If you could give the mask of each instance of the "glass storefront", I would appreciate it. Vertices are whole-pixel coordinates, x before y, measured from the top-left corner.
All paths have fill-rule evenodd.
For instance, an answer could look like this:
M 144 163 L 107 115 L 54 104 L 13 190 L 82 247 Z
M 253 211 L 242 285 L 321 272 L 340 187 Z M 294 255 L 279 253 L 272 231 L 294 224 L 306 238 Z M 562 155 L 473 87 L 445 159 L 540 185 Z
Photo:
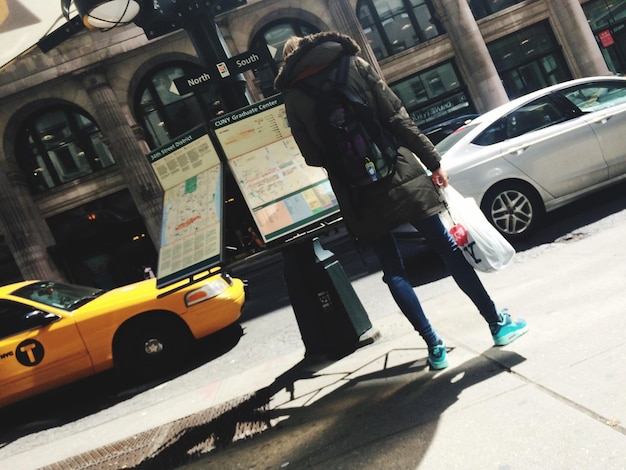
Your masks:
M 456 117 L 475 113 L 475 108 L 469 99 L 466 91 L 452 62 L 447 62 L 421 72 L 401 81 L 391 85 L 392 90 L 396 93 L 417 125 L 421 128 Z
M 124 190 L 49 218 L 47 222 L 56 241 L 56 245 L 50 249 L 52 257 L 70 282 L 107 289 L 131 283 L 143 279 L 144 267 L 156 268 L 157 254 L 153 244 L 147 235 L 145 227 L 128 191 Z
M 564 58 L 561 50 L 547 22 L 541 22 L 499 39 L 488 44 L 488 49 L 510 99 L 573 78 Z
M 605 61 L 610 71 L 618 75 L 623 75 L 626 71 L 626 2 L 622 1 L 617 2 L 604 0 L 594 0 L 584 4 L 583 9 L 599 46 Z

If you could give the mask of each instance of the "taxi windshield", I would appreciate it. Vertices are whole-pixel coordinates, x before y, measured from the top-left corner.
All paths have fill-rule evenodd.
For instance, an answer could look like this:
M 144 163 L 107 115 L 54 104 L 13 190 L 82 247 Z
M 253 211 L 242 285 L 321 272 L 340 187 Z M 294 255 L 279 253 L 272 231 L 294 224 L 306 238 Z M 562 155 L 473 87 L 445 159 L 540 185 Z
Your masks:
M 38 302 L 46 305 L 70 311 L 75 309 L 87 303 L 102 294 L 104 290 L 92 287 L 80 286 L 71 284 L 59 283 L 52 281 L 46 281 L 44 282 L 37 282 L 23 287 L 13 292 L 13 295 Z

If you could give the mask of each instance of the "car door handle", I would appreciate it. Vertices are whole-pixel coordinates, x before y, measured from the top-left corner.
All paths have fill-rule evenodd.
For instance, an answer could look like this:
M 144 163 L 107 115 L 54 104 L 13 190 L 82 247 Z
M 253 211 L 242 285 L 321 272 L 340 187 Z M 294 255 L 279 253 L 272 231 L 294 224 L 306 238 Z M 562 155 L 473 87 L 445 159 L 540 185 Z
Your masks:
M 614 115 L 603 115 L 605 116 L 601 116 L 592 120 L 592 123 L 597 124 L 604 124 L 610 120 L 613 116 Z
M 509 154 L 514 155 L 520 155 L 530 147 L 530 144 L 525 144 L 514 148 L 509 151 Z

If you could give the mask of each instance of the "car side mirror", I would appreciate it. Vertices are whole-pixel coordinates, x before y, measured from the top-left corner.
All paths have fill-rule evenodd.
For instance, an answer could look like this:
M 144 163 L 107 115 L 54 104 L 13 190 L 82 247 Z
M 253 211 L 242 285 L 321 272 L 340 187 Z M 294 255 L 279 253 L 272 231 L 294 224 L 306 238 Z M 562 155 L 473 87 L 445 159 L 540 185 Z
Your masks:
M 41 310 L 34 310 L 25 316 L 26 320 L 33 323 L 33 326 L 41 327 L 46 326 L 60 319 L 61 317 L 53 313 L 45 312 Z

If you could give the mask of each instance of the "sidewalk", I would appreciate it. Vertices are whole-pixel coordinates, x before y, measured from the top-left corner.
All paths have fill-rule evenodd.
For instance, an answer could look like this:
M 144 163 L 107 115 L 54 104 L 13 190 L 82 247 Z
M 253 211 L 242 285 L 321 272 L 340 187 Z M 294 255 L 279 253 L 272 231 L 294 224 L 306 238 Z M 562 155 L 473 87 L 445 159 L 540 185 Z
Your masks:
M 626 394 L 624 288 L 626 277 L 626 249 L 621 228 L 610 228 L 598 233 L 582 233 L 582 237 L 520 253 L 513 264 L 499 273 L 482 276 L 489 291 L 498 302 L 529 321 L 530 332 L 509 346 L 496 348 L 475 309 L 458 289 L 426 300 L 423 306 L 450 349 L 450 368 L 439 372 L 428 371 L 425 346 L 399 313 L 384 317 L 374 324 L 383 338 L 340 360 L 322 364 L 302 364 L 303 349 L 241 374 L 190 392 L 186 396 L 96 428 L 87 433 L 2 460 L 1 469 L 131 468 L 143 461 L 139 468 L 238 469 L 278 469 L 282 468 L 347 469 L 626 469 Z M 224 448 L 202 455 L 193 455 L 211 450 L 216 445 Z M 250 434 L 250 439 L 229 442 Z

